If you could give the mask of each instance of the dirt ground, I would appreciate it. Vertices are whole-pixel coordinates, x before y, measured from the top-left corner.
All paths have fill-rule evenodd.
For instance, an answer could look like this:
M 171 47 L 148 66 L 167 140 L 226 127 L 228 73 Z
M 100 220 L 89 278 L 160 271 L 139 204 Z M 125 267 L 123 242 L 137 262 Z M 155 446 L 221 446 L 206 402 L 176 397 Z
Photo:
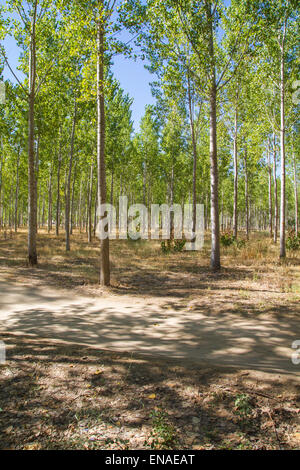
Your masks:
M 93 349 L 88 347 L 57 344 L 37 339 L 22 338 L 4 333 L 0 337 L 8 346 L 7 355 L 9 359 L 0 369 L 0 449 L 130 449 L 153 448 L 208 449 L 300 449 L 300 393 L 299 374 L 292 376 L 254 370 L 221 368 L 185 361 Z M 98 242 L 87 245 L 85 233 L 73 237 L 70 253 L 64 253 L 63 236 L 58 239 L 43 232 L 39 236 L 40 265 L 34 271 L 26 267 L 26 235 L 23 231 L 5 240 L 0 232 L 0 274 L 2 279 L 30 286 L 45 286 L 95 298 L 134 298 L 161 305 L 167 301 L 178 307 L 187 309 L 191 312 L 206 309 L 212 319 L 222 319 L 222 314 L 230 312 L 234 320 L 244 318 L 257 319 L 257 324 L 268 319 L 278 323 L 299 318 L 300 282 L 299 253 L 293 254 L 283 263 L 278 262 L 277 248 L 263 235 L 253 235 L 249 244 L 240 249 L 233 247 L 222 250 L 222 272 L 213 274 L 209 269 L 209 249 L 208 242 L 202 252 L 163 255 L 157 242 L 111 242 L 112 270 L 112 288 L 102 289 L 97 286 L 98 272 Z

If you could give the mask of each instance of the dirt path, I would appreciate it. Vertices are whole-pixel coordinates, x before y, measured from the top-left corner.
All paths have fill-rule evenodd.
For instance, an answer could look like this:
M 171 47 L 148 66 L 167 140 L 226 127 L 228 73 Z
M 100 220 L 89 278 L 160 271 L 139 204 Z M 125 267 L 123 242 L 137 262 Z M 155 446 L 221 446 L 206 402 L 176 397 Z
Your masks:
M 3 333 L 12 333 L 20 335 L 30 335 L 34 338 L 57 340 L 67 343 L 75 343 L 117 351 L 129 351 L 158 356 L 161 355 L 172 358 L 181 358 L 217 366 L 226 365 L 277 373 L 299 375 L 300 367 L 291 362 L 291 343 L 300 338 L 300 327 L 296 317 L 286 317 L 279 319 L 272 317 L 251 318 L 247 315 L 234 313 L 227 309 L 217 315 L 212 313 L 203 304 L 190 306 L 171 299 L 155 298 L 122 297 L 109 295 L 98 298 L 71 296 L 69 291 L 57 291 L 40 287 L 22 286 L 9 282 L 0 281 L 1 300 L 0 305 L 0 328 Z

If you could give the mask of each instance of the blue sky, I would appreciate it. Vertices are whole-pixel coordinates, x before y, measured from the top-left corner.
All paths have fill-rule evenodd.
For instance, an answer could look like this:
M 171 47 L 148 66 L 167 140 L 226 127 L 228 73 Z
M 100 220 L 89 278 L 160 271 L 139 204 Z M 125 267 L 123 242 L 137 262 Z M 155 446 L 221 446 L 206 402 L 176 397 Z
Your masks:
M 148 104 L 152 104 L 156 100 L 152 97 L 149 83 L 156 78 L 148 72 L 144 67 L 144 63 L 140 60 L 135 61 L 132 59 L 126 59 L 123 57 L 119 56 L 114 59 L 113 71 L 116 78 L 121 84 L 122 87 L 134 100 L 132 107 L 132 113 L 135 129 L 138 130 L 140 120 L 144 113 L 145 107 Z
M 126 93 L 134 100 L 132 106 L 132 117 L 135 130 L 139 129 L 140 120 L 144 113 L 145 107 L 148 104 L 153 104 L 156 100 L 151 96 L 150 83 L 155 78 L 144 67 L 144 62 L 138 59 L 135 61 L 132 59 L 127 59 L 120 55 L 113 58 L 114 64 L 112 68 L 114 75 L 119 82 Z M 16 70 L 18 63 L 19 51 L 13 39 L 8 37 L 4 42 L 6 52 L 10 65 L 19 78 L 22 79 L 22 74 Z M 4 78 L 16 82 L 6 65 L 4 72 Z M 120 38 L 126 42 L 130 37 L 127 32 Z M 6 0 L 0 0 L 0 5 L 4 5 Z

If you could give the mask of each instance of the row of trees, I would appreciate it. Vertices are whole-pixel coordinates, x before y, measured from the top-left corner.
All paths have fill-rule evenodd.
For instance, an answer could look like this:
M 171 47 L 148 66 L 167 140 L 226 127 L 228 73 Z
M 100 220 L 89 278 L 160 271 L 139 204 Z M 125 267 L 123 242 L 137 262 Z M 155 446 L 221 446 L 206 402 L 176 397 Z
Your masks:
M 89 242 L 95 229 L 97 206 L 105 202 L 117 203 L 119 195 L 126 194 L 131 202 L 156 203 L 193 203 L 195 216 L 197 202 L 204 203 L 206 224 L 212 231 L 211 268 L 220 269 L 220 229 L 231 228 L 237 238 L 239 228 L 244 228 L 248 238 L 251 227 L 269 230 L 276 243 L 280 227 L 280 256 L 285 257 L 285 238 L 287 221 L 298 231 L 298 203 L 299 145 L 297 113 L 299 108 L 297 89 L 297 45 L 298 23 L 296 2 L 285 0 L 265 2 L 254 1 L 186 0 L 107 2 L 103 0 L 81 1 L 30 0 L 26 6 L 19 0 L 10 0 L 1 12 L 0 39 L 10 34 L 14 36 L 21 51 L 19 68 L 25 78 L 21 79 L 11 65 L 5 49 L 1 46 L 1 60 L 14 76 L 14 83 L 6 82 L 6 104 L 0 106 L 0 224 L 14 226 L 28 224 L 28 259 L 31 266 L 37 265 L 36 237 L 39 227 L 46 224 L 51 232 L 54 219 L 57 236 L 63 221 L 66 238 L 66 250 L 70 250 L 70 237 L 74 226 L 86 230 Z M 148 58 L 148 67 L 156 78 L 152 85 L 157 101 L 156 106 L 146 108 L 138 133 L 134 133 L 131 117 L 131 101 L 112 75 L 111 66 L 117 53 L 139 60 L 141 55 Z M 107 286 L 110 280 L 109 257 L 109 239 L 101 241 L 100 283 Z M 121 41 L 124 29 L 130 33 L 128 42 Z

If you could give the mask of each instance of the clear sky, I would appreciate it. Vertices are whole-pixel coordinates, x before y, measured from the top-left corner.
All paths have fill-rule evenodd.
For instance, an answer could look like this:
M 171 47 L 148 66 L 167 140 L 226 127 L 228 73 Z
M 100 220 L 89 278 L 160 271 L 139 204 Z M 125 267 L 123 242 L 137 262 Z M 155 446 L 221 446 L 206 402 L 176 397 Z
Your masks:
M 132 107 L 132 115 L 135 129 L 138 130 L 140 120 L 144 112 L 146 104 L 153 104 L 156 100 L 152 97 L 149 83 L 156 78 L 144 68 L 144 63 L 140 60 L 135 61 L 132 59 L 126 59 L 123 57 L 119 56 L 114 59 L 113 71 L 116 78 L 121 84 L 122 87 L 134 100 Z

